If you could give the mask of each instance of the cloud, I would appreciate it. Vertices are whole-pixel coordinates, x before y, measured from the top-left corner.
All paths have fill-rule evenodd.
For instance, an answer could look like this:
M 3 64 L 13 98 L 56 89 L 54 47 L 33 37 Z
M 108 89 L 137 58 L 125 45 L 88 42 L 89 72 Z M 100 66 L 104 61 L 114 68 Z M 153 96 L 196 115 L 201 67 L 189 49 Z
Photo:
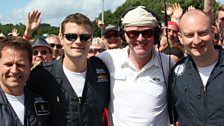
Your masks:
M 8 18 L 12 20 L 12 22 L 18 21 L 17 22 L 17 23 L 21 22 L 25 23 L 27 15 L 29 11 L 35 10 L 39 10 L 41 11 L 41 15 L 42 23 L 48 23 L 55 26 L 59 26 L 60 22 L 68 15 L 72 13 L 80 12 L 81 13 L 87 14 L 90 19 L 93 20 L 102 12 L 102 0 L 53 0 L 30 0 L 29 3 L 28 3 L 21 8 L 17 8 L 13 10 L 11 16 Z M 104 10 L 111 10 L 113 11 L 119 6 L 125 2 L 125 0 L 104 0 Z

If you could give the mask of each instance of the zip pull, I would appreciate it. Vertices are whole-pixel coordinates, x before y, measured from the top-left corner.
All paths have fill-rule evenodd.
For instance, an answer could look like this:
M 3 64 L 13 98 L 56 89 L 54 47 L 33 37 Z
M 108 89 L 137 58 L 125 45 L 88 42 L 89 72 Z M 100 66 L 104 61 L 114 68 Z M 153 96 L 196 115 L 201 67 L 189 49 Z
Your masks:
M 59 104 L 60 101 L 59 96 L 57 96 L 56 99 Z
M 78 103 L 81 104 L 82 98 L 83 97 L 78 97 Z
M 187 89 L 187 87 L 184 88 L 184 92 L 186 95 Z

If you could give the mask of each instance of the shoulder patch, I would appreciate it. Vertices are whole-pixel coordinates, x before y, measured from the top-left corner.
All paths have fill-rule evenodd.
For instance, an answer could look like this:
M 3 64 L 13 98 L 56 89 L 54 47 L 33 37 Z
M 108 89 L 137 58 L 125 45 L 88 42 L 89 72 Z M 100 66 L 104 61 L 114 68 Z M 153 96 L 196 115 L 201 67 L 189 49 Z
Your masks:
M 178 76 L 180 76 L 184 73 L 185 69 L 185 64 L 180 64 L 176 66 L 174 70 L 175 74 Z
M 33 64 L 32 68 L 31 66 L 31 71 L 35 70 L 41 67 L 42 65 L 42 63 L 40 61 L 39 63 Z
M 43 67 L 45 67 L 52 66 L 55 61 L 50 61 L 52 62 L 44 62 L 42 63 Z

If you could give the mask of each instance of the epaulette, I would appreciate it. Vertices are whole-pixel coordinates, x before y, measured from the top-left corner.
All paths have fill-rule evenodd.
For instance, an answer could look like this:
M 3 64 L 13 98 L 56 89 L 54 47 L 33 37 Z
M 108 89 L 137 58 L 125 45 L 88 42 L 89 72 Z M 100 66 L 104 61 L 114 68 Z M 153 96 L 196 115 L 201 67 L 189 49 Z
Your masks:
M 50 61 L 52 62 L 46 62 L 42 63 L 43 68 L 44 67 L 47 67 L 52 66 L 55 61 Z
M 40 63 L 33 64 L 32 68 L 31 66 L 31 71 L 33 71 L 42 67 L 42 62 L 38 62 Z

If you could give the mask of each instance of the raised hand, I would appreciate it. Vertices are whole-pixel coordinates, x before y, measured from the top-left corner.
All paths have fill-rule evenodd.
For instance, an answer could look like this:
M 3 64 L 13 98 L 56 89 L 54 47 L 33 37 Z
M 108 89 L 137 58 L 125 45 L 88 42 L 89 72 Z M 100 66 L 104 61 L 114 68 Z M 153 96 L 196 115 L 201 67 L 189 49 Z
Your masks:
M 37 10 L 35 10 L 30 13 L 29 11 L 26 23 L 26 29 L 24 33 L 24 35 L 29 36 L 27 37 L 31 37 L 33 33 L 39 26 L 41 22 L 40 16 L 41 14 L 42 13 Z
M 11 33 L 12 33 L 12 36 L 18 36 L 19 35 L 18 31 L 19 30 L 14 28 Z
M 172 14 L 171 18 L 180 19 L 181 15 L 182 17 L 183 11 L 183 10 L 179 3 L 175 3 L 172 5 L 173 11 L 173 16 Z
M 170 3 L 166 3 L 166 11 L 168 16 L 171 16 L 173 13 L 173 9 Z M 160 12 L 164 13 L 166 12 L 162 11 Z
M 188 10 L 192 10 L 196 8 L 195 7 L 191 5 L 191 6 L 188 7 Z

